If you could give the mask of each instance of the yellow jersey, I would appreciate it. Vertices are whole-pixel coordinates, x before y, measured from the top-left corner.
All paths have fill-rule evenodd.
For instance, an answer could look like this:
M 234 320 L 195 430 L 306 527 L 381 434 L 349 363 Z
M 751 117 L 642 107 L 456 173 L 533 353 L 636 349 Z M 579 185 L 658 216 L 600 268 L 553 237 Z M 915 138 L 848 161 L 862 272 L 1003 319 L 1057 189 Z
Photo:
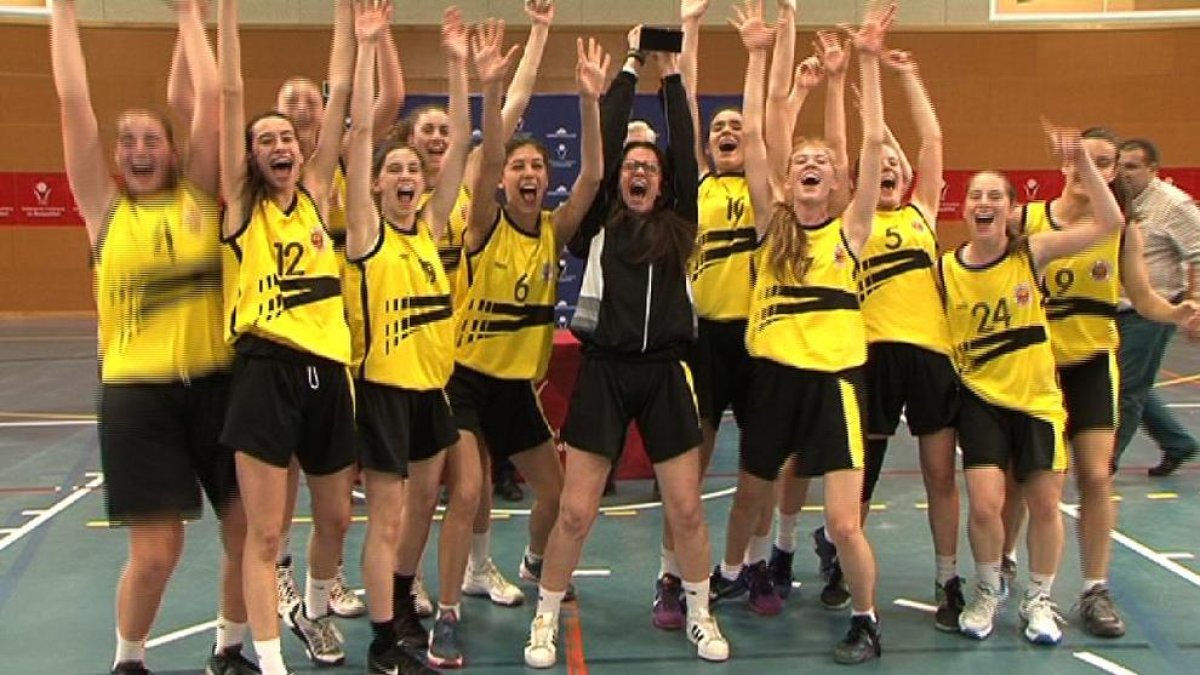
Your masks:
M 339 265 L 334 253 L 331 239 L 324 226 L 314 201 L 303 187 L 298 187 L 293 205 L 285 211 L 269 198 L 255 204 L 248 220 L 236 234 L 227 240 L 227 272 L 238 280 L 226 305 L 229 314 L 227 339 L 232 343 L 247 333 L 329 360 L 349 365 L 351 357 L 350 339 L 342 296 Z
M 174 189 L 136 200 L 122 194 L 111 209 L 94 256 L 95 291 L 98 313 L 98 336 L 102 381 L 106 383 L 171 382 L 198 377 L 228 369 L 234 356 L 222 336 L 224 283 L 220 245 L 220 211 L 216 201 L 185 180 Z
M 497 221 L 488 239 L 478 252 L 466 252 L 463 272 L 459 276 L 458 304 L 455 310 L 456 342 L 456 361 L 472 369 L 497 378 L 517 380 L 542 379 L 547 368 L 553 339 L 559 249 L 556 240 L 551 212 L 543 209 L 536 234 L 529 234 L 518 229 L 504 210 L 499 209 Z
M 800 281 L 789 270 L 781 276 L 770 263 L 768 258 L 772 245 L 770 234 L 762 240 L 754 259 L 754 276 L 747 333 L 747 347 L 751 356 L 769 359 L 795 368 L 827 372 L 837 372 L 862 365 L 866 360 L 865 329 L 859 303 L 855 258 L 844 235 L 841 217 L 815 226 L 803 226 L 808 241 L 807 270 Z
M 968 266 L 961 261 L 962 247 L 943 256 L 939 265 L 945 296 L 947 319 L 954 348 L 954 358 L 964 384 L 982 399 L 994 405 L 1021 412 L 1060 425 L 1065 424 L 1065 414 L 1049 340 L 1043 292 L 1039 285 L 1027 241 L 1020 249 L 984 266 Z
M 709 174 L 701 180 L 698 192 L 699 227 L 695 252 L 689 264 L 695 305 L 698 316 L 713 320 L 745 320 L 749 312 L 752 256 L 757 247 L 755 218 L 744 173 Z
M 448 381 L 454 364 L 453 325 L 450 301 L 450 287 L 428 224 L 418 215 L 413 231 L 404 231 L 382 218 L 378 238 L 373 248 L 359 259 L 349 261 L 345 271 L 345 299 L 353 341 L 353 363 L 355 377 L 380 384 L 420 391 L 442 389 Z
M 339 161 L 334 174 L 331 189 L 328 213 L 328 231 L 340 263 L 345 265 L 345 248 L 347 235 L 346 202 L 346 194 L 347 186 L 345 174 L 341 161 Z
M 464 237 L 471 200 L 470 190 L 463 184 L 459 189 L 454 205 L 449 215 L 448 221 L 437 244 L 439 253 L 445 273 L 451 281 L 452 293 L 456 291 L 459 285 L 457 281 L 463 257 Z M 419 198 L 418 208 L 423 208 L 432 194 L 431 190 L 426 192 Z
M 1073 365 L 1101 353 L 1114 351 L 1119 344 L 1115 320 L 1117 304 L 1120 295 L 1119 280 L 1119 263 L 1123 237 L 1120 232 L 1104 237 L 1083 252 L 1049 261 L 1043 269 L 1043 286 L 1048 293 L 1046 311 L 1049 322 L 1051 344 L 1057 364 L 1061 366 Z M 1032 202 L 1025 205 L 1023 212 L 1024 231 L 1030 235 L 1061 228 L 1052 218 L 1049 202 Z
M 938 289 L 934 262 L 937 257 L 937 243 L 935 234 L 922 213 L 910 204 L 894 210 L 876 212 L 870 234 L 860 253 L 861 262 L 860 276 L 862 296 L 862 308 L 868 342 L 896 342 L 910 344 L 948 356 L 951 352 L 950 338 Z

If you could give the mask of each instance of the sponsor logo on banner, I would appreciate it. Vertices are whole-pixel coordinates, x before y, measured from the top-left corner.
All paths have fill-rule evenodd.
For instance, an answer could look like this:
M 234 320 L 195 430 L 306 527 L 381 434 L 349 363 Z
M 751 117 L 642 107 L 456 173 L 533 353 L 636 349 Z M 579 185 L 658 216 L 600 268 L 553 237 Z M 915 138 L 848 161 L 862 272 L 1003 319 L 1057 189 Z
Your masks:
M 547 193 L 547 196 L 551 197 L 555 197 L 564 198 L 569 196 L 570 192 L 569 188 L 565 185 L 560 184 L 559 186 L 552 190 Z
M 577 138 L 577 134 L 573 132 L 569 132 L 566 128 L 560 126 L 554 132 L 545 134 L 546 139 L 573 139 Z
M 12 224 L 16 222 L 16 200 L 15 183 L 12 174 L 0 174 L 0 224 Z
M 82 224 L 82 219 L 74 202 L 66 175 L 61 173 L 48 174 L 44 173 L 20 173 L 14 175 L 16 199 L 16 219 L 20 224 L 35 225 L 75 225 Z
M 552 158 L 550 162 L 550 167 L 558 169 L 574 169 L 576 165 L 576 161 L 569 159 L 570 153 L 568 146 L 564 143 L 560 143 L 551 149 L 552 154 Z

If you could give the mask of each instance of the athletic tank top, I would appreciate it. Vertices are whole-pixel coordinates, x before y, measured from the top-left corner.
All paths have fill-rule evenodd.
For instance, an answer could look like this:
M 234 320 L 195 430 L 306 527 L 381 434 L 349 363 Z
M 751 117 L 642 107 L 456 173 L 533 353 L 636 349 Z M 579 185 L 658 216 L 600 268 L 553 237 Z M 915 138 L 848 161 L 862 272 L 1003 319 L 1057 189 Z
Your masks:
M 1115 322 L 1117 303 L 1120 295 L 1119 280 L 1119 263 L 1122 240 L 1119 232 L 1103 238 L 1083 252 L 1051 261 L 1044 267 L 1043 286 L 1048 293 L 1046 311 L 1049 322 L 1051 345 L 1058 365 L 1072 365 L 1104 352 L 1115 350 L 1119 342 Z M 1052 219 L 1049 202 L 1033 202 L 1025 205 L 1023 213 L 1024 231 L 1030 234 L 1060 229 Z
M 744 320 L 749 315 L 751 263 L 757 243 L 754 214 L 744 173 L 728 174 L 707 174 L 700 182 L 698 194 L 699 226 L 696 249 L 690 264 L 694 301 L 698 316 L 712 320 Z
M 500 209 L 492 232 L 479 251 L 467 253 L 459 280 L 458 304 L 455 310 L 456 342 L 456 361 L 470 368 L 497 378 L 519 380 L 541 379 L 546 371 L 553 341 L 558 262 L 558 252 L 551 212 L 542 211 L 537 234 L 526 234 L 514 225 L 504 210 Z
M 373 382 L 413 390 L 435 390 L 445 387 L 454 365 L 453 328 L 448 281 L 441 264 L 429 227 L 419 213 L 413 231 L 405 232 L 385 220 L 381 221 L 380 234 L 374 247 L 359 260 L 350 260 L 345 270 L 345 298 L 353 342 L 354 376 Z
M 448 221 L 438 242 L 438 250 L 445 273 L 451 281 L 452 292 L 456 291 L 458 286 L 457 279 L 461 265 L 463 255 L 464 235 L 467 225 L 467 219 L 471 201 L 470 192 L 464 184 L 459 189 L 453 208 L 450 212 Z M 423 208 L 432 194 L 432 191 L 427 191 L 419 198 L 418 207 Z
M 841 219 L 837 218 L 815 226 L 803 226 L 808 239 L 808 268 L 802 280 L 797 280 L 790 270 L 781 277 L 769 261 L 769 253 L 773 245 L 770 234 L 763 239 L 754 258 L 754 280 L 747 335 L 748 352 L 754 357 L 765 358 L 796 368 L 828 372 L 836 372 L 862 365 L 866 360 L 865 329 L 859 305 L 856 262 L 843 233 Z
M 331 188 L 328 218 L 328 233 L 333 242 L 334 249 L 340 264 L 345 265 L 346 261 L 345 249 L 347 234 L 347 224 L 345 207 L 347 186 L 344 169 L 340 160 L 334 174 Z
M 908 204 L 898 209 L 876 212 L 870 235 L 859 254 L 862 260 L 860 272 L 863 314 L 868 342 L 896 342 L 915 345 L 942 354 L 950 355 L 950 340 L 938 289 L 934 262 L 937 257 L 937 239 L 924 216 L 915 206 Z
M 1018 250 L 984 266 L 968 267 L 961 261 L 962 247 L 943 256 L 939 264 L 946 300 L 946 312 L 954 349 L 954 356 L 963 383 L 983 399 L 995 405 L 1023 412 L 1048 421 L 1066 421 L 1057 380 L 1054 359 L 1049 341 L 1043 291 L 1039 286 L 1027 242 Z
M 330 237 L 324 226 L 312 197 L 300 186 L 293 204 L 287 211 L 281 210 L 273 200 L 265 199 L 256 204 L 248 221 L 236 235 L 228 240 L 228 273 L 236 276 L 237 282 L 233 297 L 227 303 L 230 342 L 247 333 L 320 357 L 346 364 L 350 363 L 351 347 L 341 290 L 340 273 Z
M 174 189 L 134 200 L 122 194 L 110 211 L 95 257 L 95 286 L 102 382 L 108 383 L 183 381 L 229 368 L 233 354 L 222 338 L 223 280 L 220 245 L 220 213 L 216 201 L 186 181 Z

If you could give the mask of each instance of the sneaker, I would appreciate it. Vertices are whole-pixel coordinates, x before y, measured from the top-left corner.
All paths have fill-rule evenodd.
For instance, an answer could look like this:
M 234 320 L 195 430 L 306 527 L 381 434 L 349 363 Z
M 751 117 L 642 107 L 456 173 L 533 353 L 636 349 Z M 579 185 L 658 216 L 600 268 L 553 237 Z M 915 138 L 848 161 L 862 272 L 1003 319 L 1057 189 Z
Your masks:
M 786 599 L 790 595 L 794 578 L 792 566 L 793 566 L 794 552 L 786 552 L 773 545 L 770 559 L 767 566 L 777 595 L 782 599 Z
M 242 652 L 242 645 L 235 645 L 226 648 L 219 653 L 212 654 L 206 664 L 205 675 L 253 675 L 262 673 L 259 667 L 244 656 Z
M 413 606 L 394 608 L 394 623 L 398 644 L 413 650 L 425 650 L 428 646 L 428 631 L 422 624 Z
M 652 622 L 655 627 L 664 630 L 678 630 L 684 627 L 685 617 L 682 599 L 683 592 L 681 578 L 671 574 L 664 574 L 655 584 L 656 589 L 655 598 L 652 610 Z
M 343 566 L 339 564 L 338 572 L 330 589 L 330 609 L 332 613 L 341 618 L 356 618 L 366 613 L 366 606 L 359 596 L 350 589 L 347 584 Z
M 849 607 L 851 600 L 851 593 L 839 562 L 835 561 L 826 580 L 826 584 L 820 593 L 820 602 L 825 609 L 832 610 L 840 610 Z
M 1115 638 L 1123 636 L 1126 632 L 1124 623 L 1116 608 L 1108 586 L 1100 585 L 1089 590 L 1082 595 L 1079 602 L 1080 612 L 1086 631 L 1094 636 Z
M 1170 456 L 1164 454 L 1158 465 L 1149 468 L 1147 471 L 1148 476 L 1153 477 L 1166 477 L 1171 475 L 1177 471 L 1181 465 L 1190 459 L 1195 454 L 1195 450 L 1184 457 Z
M 413 603 L 417 616 L 421 618 L 429 618 L 433 616 L 433 604 L 421 577 L 418 576 L 414 578 L 412 592 Z
M 436 675 L 438 671 L 428 667 L 405 647 L 397 644 L 392 646 L 382 654 L 377 654 L 372 650 L 368 648 L 367 671 L 368 675 Z
M 291 612 L 289 625 L 292 631 L 304 644 L 307 657 L 319 666 L 333 666 L 342 664 L 345 659 L 342 642 L 334 625 L 332 616 L 327 614 L 317 619 L 309 619 L 304 610 L 304 603 L 300 602 L 294 606 Z
M 277 612 L 280 617 L 288 627 L 292 627 L 290 620 L 292 609 L 302 601 L 298 592 L 294 575 L 292 557 L 288 554 L 282 563 L 277 563 L 275 568 L 276 574 Z
M 124 661 L 114 665 L 111 671 L 112 674 L 133 675 L 152 675 L 151 671 L 146 668 L 144 663 L 140 661 Z
M 526 665 L 532 668 L 544 669 L 553 667 L 556 662 L 557 649 L 556 644 L 558 625 L 557 617 L 551 613 L 542 613 L 536 615 L 531 624 L 529 638 L 524 650 L 524 656 Z
M 1001 562 L 1001 580 L 1000 595 L 1005 598 L 1009 597 L 1016 580 L 1018 571 L 1016 560 L 1003 555 Z
M 687 630 L 689 640 L 696 645 L 698 657 L 706 661 L 720 662 L 728 660 L 730 652 L 729 643 L 721 633 L 715 618 L 708 611 L 699 611 L 696 616 L 689 616 Z
M 464 659 L 460 634 L 460 623 L 456 614 L 452 611 L 441 613 L 437 618 L 430 632 L 427 656 L 429 663 L 438 668 L 458 668 L 463 666 Z
M 540 584 L 544 559 L 539 559 L 535 560 L 527 555 L 523 555 L 518 571 L 519 578 L 525 581 L 535 584 Z M 569 583 L 563 599 L 565 601 L 576 601 L 576 590 L 573 583 Z
M 815 552 L 819 560 L 819 566 L 818 571 L 822 578 L 828 580 L 833 571 L 834 566 L 838 564 L 836 546 L 826 538 L 825 526 L 820 526 L 811 533 Z
M 722 573 L 720 564 L 716 564 L 710 578 L 710 603 L 715 603 L 719 601 L 733 599 L 739 597 L 747 592 L 745 569 L 733 580 L 726 579 Z
M 881 635 L 878 622 L 867 615 L 851 616 L 851 624 L 846 636 L 834 647 L 834 660 L 840 664 L 859 664 L 881 656 Z
M 959 618 L 965 606 L 965 599 L 962 590 L 962 579 L 956 575 L 943 585 L 935 583 L 935 594 L 938 604 L 935 614 L 935 628 L 945 632 L 960 632 Z
M 761 615 L 770 616 L 779 614 L 782 610 L 782 602 L 776 593 L 774 584 L 769 570 L 766 561 L 759 561 L 745 569 L 746 583 L 749 593 L 749 603 L 751 610 Z
M 1062 640 L 1062 633 L 1059 624 L 1060 620 L 1049 596 L 1045 594 L 1039 594 L 1033 598 L 1025 597 L 1020 604 L 1018 612 L 1021 618 L 1025 623 L 1024 634 L 1027 640 L 1033 644 L 1051 646 L 1056 645 Z
M 516 586 L 507 580 L 498 569 L 490 557 L 477 569 L 468 563 L 462 586 L 463 594 L 476 597 L 489 597 L 493 603 L 503 606 L 517 606 L 522 604 L 525 598 L 523 592 Z
M 995 617 L 1004 598 L 998 591 L 983 584 L 978 584 L 974 595 L 971 601 L 960 613 L 958 623 L 960 632 L 966 635 L 980 640 L 985 639 L 991 634 L 994 628 Z

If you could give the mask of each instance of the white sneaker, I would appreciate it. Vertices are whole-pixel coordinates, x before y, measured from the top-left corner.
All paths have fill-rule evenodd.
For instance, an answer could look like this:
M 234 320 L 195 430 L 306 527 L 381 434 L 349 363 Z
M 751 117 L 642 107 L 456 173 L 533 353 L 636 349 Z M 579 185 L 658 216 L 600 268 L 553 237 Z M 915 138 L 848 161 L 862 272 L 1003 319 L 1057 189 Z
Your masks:
M 959 624 L 960 632 L 970 637 L 982 640 L 986 638 L 993 632 L 995 618 L 1004 597 L 998 591 L 981 583 L 976 586 L 975 592 L 971 600 L 959 615 Z
M 536 615 L 531 624 L 529 639 L 524 650 L 525 662 L 529 667 L 543 669 L 552 667 L 556 664 L 558 621 L 556 616 L 551 613 L 542 613 Z
M 289 628 L 293 626 L 291 619 L 292 608 L 300 603 L 300 597 L 298 593 L 294 575 L 292 560 L 290 555 L 285 558 L 283 563 L 277 563 L 275 567 L 277 600 L 277 614 Z
M 304 644 L 307 656 L 318 666 L 332 666 L 341 665 L 345 659 L 342 636 L 335 626 L 332 615 L 328 614 L 317 619 L 310 619 L 305 615 L 303 603 L 297 603 L 291 613 L 291 630 Z
M 486 596 L 490 598 L 493 603 L 503 606 L 516 606 L 522 604 L 525 598 L 523 592 L 503 576 L 492 560 L 488 558 L 480 567 L 475 568 L 468 564 L 462 586 L 462 591 L 465 595 L 479 597 Z
M 344 571 L 344 566 L 339 565 L 338 572 L 330 589 L 330 610 L 337 616 L 343 618 L 353 618 L 361 616 L 366 613 L 366 607 L 363 601 L 348 587 Z
M 721 633 L 715 618 L 708 611 L 698 611 L 694 617 L 689 611 L 687 630 L 689 640 L 696 645 L 698 656 L 703 660 L 716 662 L 725 661 L 729 658 L 730 652 L 729 643 Z
M 428 618 L 433 616 L 434 610 L 432 602 L 421 576 L 416 576 L 413 581 L 412 594 L 415 612 L 419 618 Z
M 1034 644 L 1050 646 L 1060 644 L 1062 637 L 1062 632 L 1059 626 L 1060 619 L 1050 598 L 1045 594 L 1040 594 L 1032 598 L 1026 597 L 1019 605 L 1018 612 L 1021 618 L 1025 623 L 1024 634 L 1027 640 Z

